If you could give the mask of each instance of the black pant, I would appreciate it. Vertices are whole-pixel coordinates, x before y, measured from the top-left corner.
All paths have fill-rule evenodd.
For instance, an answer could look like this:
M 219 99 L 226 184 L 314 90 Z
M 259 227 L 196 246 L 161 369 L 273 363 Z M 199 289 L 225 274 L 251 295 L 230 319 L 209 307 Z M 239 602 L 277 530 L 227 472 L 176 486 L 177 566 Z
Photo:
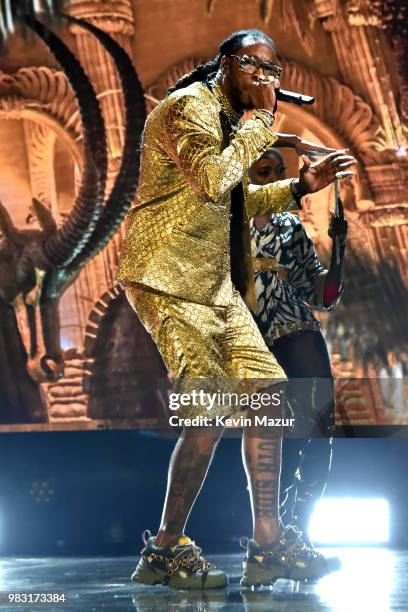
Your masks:
M 334 410 L 333 381 L 329 357 L 325 341 L 320 331 L 301 331 L 281 338 L 275 341 L 271 350 L 288 377 L 287 400 L 296 422 L 296 435 L 301 437 L 289 437 L 284 439 L 283 444 L 280 494 L 281 506 L 281 518 L 284 524 L 295 524 L 305 533 L 316 501 L 320 499 L 324 491 L 331 463 L 332 451 L 332 440 L 330 432 L 334 424 Z

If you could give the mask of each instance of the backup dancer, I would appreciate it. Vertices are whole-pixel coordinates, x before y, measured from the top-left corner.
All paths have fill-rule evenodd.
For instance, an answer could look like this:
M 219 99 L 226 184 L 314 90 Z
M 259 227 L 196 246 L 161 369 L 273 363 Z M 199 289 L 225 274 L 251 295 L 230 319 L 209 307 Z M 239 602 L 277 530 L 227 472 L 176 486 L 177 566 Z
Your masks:
M 286 526 L 292 524 L 303 532 L 303 538 L 310 545 L 307 530 L 315 502 L 323 495 L 332 458 L 332 440 L 330 434 L 334 427 L 334 406 L 332 373 L 326 344 L 313 310 L 330 311 L 336 307 L 343 288 L 345 244 L 347 232 L 347 222 L 332 215 L 329 234 L 333 241 L 330 268 L 326 271 L 318 258 L 312 242 L 298 216 L 289 212 L 258 216 L 251 220 L 251 233 L 257 303 L 255 318 L 266 343 L 289 378 L 287 395 L 292 414 L 295 418 L 297 437 L 287 437 L 283 443 L 281 478 L 281 518 Z M 272 147 L 250 169 L 250 179 L 255 184 L 266 185 L 286 178 L 286 169 L 280 152 Z

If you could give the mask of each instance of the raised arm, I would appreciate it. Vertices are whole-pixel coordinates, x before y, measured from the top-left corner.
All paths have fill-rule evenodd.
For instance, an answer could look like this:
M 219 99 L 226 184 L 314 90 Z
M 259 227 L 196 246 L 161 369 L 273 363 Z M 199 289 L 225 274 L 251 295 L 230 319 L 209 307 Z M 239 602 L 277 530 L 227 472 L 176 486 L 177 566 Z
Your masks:
M 287 134 L 275 132 L 277 139 L 274 144 L 274 148 L 290 148 L 295 150 L 299 156 L 306 155 L 311 158 L 321 157 L 327 155 L 336 151 L 336 149 L 307 141 L 296 135 L 292 134 Z
M 298 179 L 289 179 L 265 185 L 256 185 L 250 186 L 247 205 L 250 216 L 263 215 L 269 212 L 280 212 L 300 208 L 300 198 L 308 194 L 321 190 L 335 180 L 336 175 L 347 181 L 353 177 L 353 173 L 349 168 L 357 162 L 352 156 L 346 154 L 343 149 L 329 154 L 320 160 L 313 162 L 306 156 L 302 154 L 303 165 L 300 170 Z
M 223 137 L 220 127 L 220 118 L 216 107 L 210 107 L 207 101 L 195 95 L 184 94 L 172 101 L 167 111 L 166 120 L 165 149 L 185 175 L 195 191 L 200 195 L 215 202 L 220 200 L 241 181 L 251 165 L 275 142 L 276 137 L 270 128 L 274 116 L 266 110 L 259 111 L 237 131 L 226 148 L 220 152 Z

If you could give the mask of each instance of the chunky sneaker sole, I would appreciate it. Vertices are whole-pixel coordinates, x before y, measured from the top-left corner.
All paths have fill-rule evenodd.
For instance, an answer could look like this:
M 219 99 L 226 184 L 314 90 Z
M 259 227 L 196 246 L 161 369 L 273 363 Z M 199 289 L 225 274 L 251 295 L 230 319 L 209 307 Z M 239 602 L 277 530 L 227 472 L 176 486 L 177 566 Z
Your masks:
M 241 586 L 249 587 L 254 586 L 265 586 L 271 584 L 279 578 L 283 578 L 298 581 L 303 581 L 308 580 L 312 581 L 317 580 L 330 573 L 339 569 L 342 566 L 337 558 L 327 559 L 325 564 L 319 563 L 315 567 L 307 566 L 301 561 L 294 562 L 290 567 L 285 566 L 265 567 L 257 563 L 247 560 L 243 562 L 243 574 L 240 582 Z
M 142 557 L 131 578 L 133 582 L 146 585 L 165 585 L 172 588 L 183 590 L 195 590 L 199 589 L 204 590 L 208 589 L 223 588 L 227 586 L 228 582 L 228 578 L 222 570 L 211 569 L 206 573 L 194 574 L 192 575 L 182 569 L 168 579 L 165 571 L 151 566 L 145 557 Z
M 201 549 L 185 535 L 181 536 L 176 542 L 164 548 L 155 546 L 155 538 L 151 536 L 150 531 L 146 530 L 142 536 L 145 546 L 141 553 L 141 557 L 137 566 L 131 577 L 134 582 L 146 585 L 162 585 L 181 590 L 202 590 L 222 588 L 228 584 L 228 578 L 224 572 L 215 568 L 216 567 L 201 556 Z
M 241 581 L 241 586 L 249 587 L 272 584 L 278 577 L 298 581 L 315 581 L 332 572 L 340 569 L 341 563 L 337 557 L 326 558 L 311 547 L 307 547 L 301 537 L 301 533 L 295 528 L 291 526 L 286 528 L 280 537 L 279 541 L 264 548 L 257 544 L 255 540 L 241 538 L 241 547 L 247 550 L 247 556 L 243 563 L 243 575 Z
M 258 563 L 245 560 L 243 563 L 243 574 L 240 583 L 240 585 L 244 587 L 261 586 L 269 585 L 279 578 L 286 578 L 287 568 L 283 566 L 269 567 L 262 567 Z

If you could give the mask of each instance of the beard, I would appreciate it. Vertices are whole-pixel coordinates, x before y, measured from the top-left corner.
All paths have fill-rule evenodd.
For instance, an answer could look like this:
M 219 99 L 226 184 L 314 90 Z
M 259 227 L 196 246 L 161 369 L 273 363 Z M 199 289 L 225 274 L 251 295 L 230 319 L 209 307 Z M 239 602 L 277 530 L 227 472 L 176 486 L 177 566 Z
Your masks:
M 236 86 L 231 86 L 229 92 L 230 100 L 233 107 L 236 111 L 241 112 L 245 110 L 252 108 L 250 102 L 249 96 L 246 98 L 245 93 L 240 87 Z

